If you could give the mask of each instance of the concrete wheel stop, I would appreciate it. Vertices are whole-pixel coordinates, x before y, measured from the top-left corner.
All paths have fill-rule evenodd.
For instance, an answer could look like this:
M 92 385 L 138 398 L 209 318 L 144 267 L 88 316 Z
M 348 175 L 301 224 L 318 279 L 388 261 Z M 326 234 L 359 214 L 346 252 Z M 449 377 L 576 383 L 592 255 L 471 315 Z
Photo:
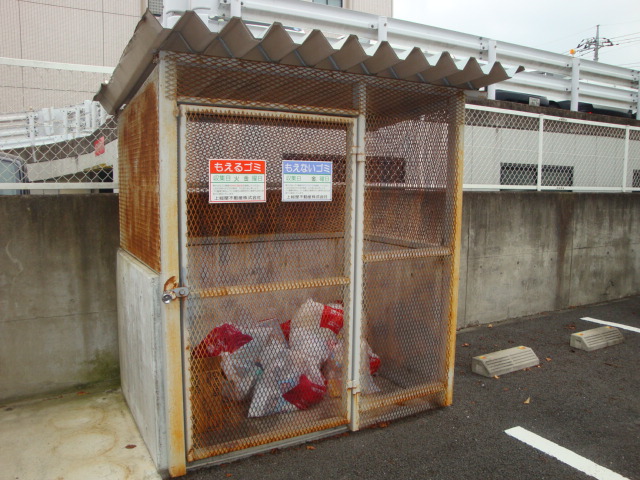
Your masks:
M 472 371 L 477 374 L 487 377 L 492 377 L 509 373 L 538 365 L 540 362 L 536 355 L 530 347 L 519 346 L 503 350 L 494 352 L 478 356 L 472 358 Z

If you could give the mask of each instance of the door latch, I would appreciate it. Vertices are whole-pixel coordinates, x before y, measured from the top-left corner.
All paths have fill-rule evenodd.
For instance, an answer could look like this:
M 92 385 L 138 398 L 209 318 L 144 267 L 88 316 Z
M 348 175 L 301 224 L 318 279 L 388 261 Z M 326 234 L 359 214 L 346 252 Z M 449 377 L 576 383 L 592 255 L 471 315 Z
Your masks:
M 163 303 L 168 304 L 177 298 L 183 298 L 188 296 L 190 292 L 188 287 L 179 287 L 177 282 L 176 277 L 172 277 L 164 284 L 164 291 L 161 298 Z
M 162 299 L 163 303 L 168 304 L 177 298 L 183 298 L 188 296 L 190 292 L 188 287 L 180 287 L 173 289 L 164 291 L 162 295 Z

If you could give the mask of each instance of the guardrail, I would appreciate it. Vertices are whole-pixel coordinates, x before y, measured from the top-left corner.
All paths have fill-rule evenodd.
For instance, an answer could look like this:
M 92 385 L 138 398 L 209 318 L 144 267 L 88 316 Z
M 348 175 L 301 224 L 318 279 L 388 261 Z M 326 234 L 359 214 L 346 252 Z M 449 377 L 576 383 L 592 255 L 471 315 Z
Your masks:
M 80 105 L 63 108 L 48 108 L 30 112 L 0 115 L 0 194 L 39 190 L 61 190 L 112 189 L 117 188 L 117 128 L 115 120 L 96 102 L 87 101 Z
M 272 23 L 277 21 L 288 27 L 289 34 L 300 41 L 314 29 L 318 29 L 337 43 L 347 35 L 356 34 L 365 47 L 375 46 L 380 41 L 388 41 L 400 57 L 408 55 L 412 48 L 418 47 L 428 55 L 439 56 L 444 50 L 456 57 L 474 57 L 488 65 L 498 60 L 505 66 L 525 66 L 525 71 L 500 84 L 500 88 L 531 94 L 545 96 L 554 101 L 571 100 L 571 110 L 578 110 L 579 102 L 592 103 L 636 112 L 636 118 L 640 119 L 639 98 L 640 71 L 601 63 L 436 27 L 344 9 L 294 0 L 164 0 L 163 26 L 172 28 L 186 10 L 194 10 L 212 31 L 219 31 L 224 22 L 233 17 L 241 17 L 256 37 L 261 37 Z M 487 88 L 489 99 L 495 99 L 495 86 Z

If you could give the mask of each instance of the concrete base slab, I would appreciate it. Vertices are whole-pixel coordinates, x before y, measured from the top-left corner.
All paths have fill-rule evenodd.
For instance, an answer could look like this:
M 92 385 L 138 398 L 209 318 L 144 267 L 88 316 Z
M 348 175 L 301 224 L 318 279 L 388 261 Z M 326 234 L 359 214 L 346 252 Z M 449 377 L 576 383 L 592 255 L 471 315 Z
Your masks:
M 2 468 L 2 478 L 26 480 L 58 479 L 71 480 L 79 479 L 130 480 L 156 480 L 161 478 L 158 474 L 134 422 L 120 390 L 110 390 L 84 391 L 8 404 L 0 405 L 0 464 Z

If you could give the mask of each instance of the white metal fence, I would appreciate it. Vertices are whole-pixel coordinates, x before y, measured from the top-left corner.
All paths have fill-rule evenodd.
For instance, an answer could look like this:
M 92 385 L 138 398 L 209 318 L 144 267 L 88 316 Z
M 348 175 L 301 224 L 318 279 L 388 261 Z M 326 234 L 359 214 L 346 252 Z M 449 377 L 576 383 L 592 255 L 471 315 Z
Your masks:
M 466 111 L 464 189 L 520 189 L 588 191 L 640 191 L 640 127 L 636 127 L 566 118 L 493 108 L 468 105 Z
M 73 190 L 84 191 L 96 189 L 117 189 L 117 132 L 115 119 L 107 115 L 97 102 L 88 101 L 79 106 L 57 109 L 49 108 L 32 112 L 0 115 L 0 194 L 13 194 L 25 191 L 38 192 L 61 190 Z
M 611 191 L 625 192 L 640 191 L 640 127 L 581 120 L 473 105 L 468 105 L 466 111 L 464 189 L 471 190 L 527 189 L 532 190 Z M 79 106 L 60 109 L 47 109 L 29 113 L 0 115 L 0 194 L 32 192 L 113 190 L 118 188 L 117 163 L 117 127 L 115 118 L 108 116 L 96 102 L 86 102 Z

